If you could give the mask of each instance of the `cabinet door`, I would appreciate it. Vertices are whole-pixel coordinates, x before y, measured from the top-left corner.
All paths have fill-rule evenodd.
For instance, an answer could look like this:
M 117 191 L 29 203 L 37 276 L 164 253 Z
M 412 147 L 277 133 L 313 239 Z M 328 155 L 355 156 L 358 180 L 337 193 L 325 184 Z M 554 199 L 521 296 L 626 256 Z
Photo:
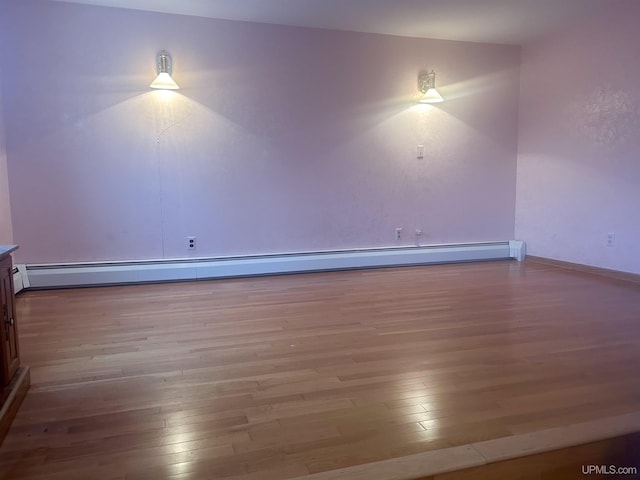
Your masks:
M 0 334 L 2 370 L 2 379 L 4 384 L 8 385 L 19 367 L 19 358 L 17 326 L 15 318 L 15 309 L 13 289 L 13 274 L 10 262 L 4 262 L 0 264 L 0 305 L 2 309 L 2 324 L 0 327 Z

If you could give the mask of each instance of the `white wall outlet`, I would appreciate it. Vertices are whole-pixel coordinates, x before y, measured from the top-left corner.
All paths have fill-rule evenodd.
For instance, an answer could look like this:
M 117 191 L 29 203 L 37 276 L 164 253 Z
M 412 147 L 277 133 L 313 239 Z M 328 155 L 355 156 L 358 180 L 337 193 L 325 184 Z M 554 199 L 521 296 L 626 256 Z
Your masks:
M 194 236 L 189 236 L 191 237 L 187 237 L 187 246 L 188 250 L 193 251 L 191 250 L 196 250 L 196 237 Z
M 612 247 L 615 245 L 616 237 L 615 233 L 608 233 L 606 243 L 607 247 Z
M 421 244 L 421 239 L 423 234 L 423 230 L 418 228 L 416 228 L 415 231 L 415 244 L 416 246 L 420 246 Z
M 424 159 L 425 150 L 425 146 L 423 145 L 418 145 L 417 148 L 417 159 Z
M 397 241 L 401 240 L 402 236 L 402 230 L 404 230 L 400 227 L 397 227 L 395 230 L 395 240 Z

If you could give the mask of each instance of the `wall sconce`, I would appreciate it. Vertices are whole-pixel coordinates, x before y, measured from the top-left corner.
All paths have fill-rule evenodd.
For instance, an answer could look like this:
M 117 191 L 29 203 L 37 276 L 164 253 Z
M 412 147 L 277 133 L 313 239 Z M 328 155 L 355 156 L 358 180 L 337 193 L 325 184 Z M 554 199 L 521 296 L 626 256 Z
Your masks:
M 180 88 L 171 76 L 172 70 L 172 65 L 171 58 L 166 51 L 162 51 L 158 54 L 157 61 L 157 70 L 158 74 L 154 81 L 149 86 L 156 89 L 169 89 L 174 90 Z
M 424 73 L 420 74 L 418 78 L 418 82 L 419 90 L 422 92 L 423 96 L 419 101 L 421 103 L 428 103 L 426 104 L 443 102 L 444 100 L 435 87 L 435 73 L 433 70 L 429 73 Z

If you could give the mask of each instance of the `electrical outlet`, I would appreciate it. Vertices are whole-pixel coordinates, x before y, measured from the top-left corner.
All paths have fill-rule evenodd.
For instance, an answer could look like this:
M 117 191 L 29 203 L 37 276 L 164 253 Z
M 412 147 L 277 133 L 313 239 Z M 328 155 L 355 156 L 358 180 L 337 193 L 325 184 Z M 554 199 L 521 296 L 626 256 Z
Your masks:
M 415 244 L 416 246 L 420 246 L 421 244 L 421 240 L 423 233 L 423 232 L 421 229 L 417 228 L 415 230 Z
M 615 233 L 608 233 L 606 243 L 607 247 L 613 247 L 615 244 L 616 237 Z
M 196 237 L 194 236 L 189 236 L 191 237 L 187 237 L 187 246 L 188 250 L 193 251 L 191 250 L 196 250 Z
M 402 236 L 402 230 L 404 230 L 400 227 L 397 227 L 395 230 L 395 240 L 397 241 L 401 240 Z
M 425 146 L 423 145 L 418 145 L 417 148 L 417 159 L 424 159 L 425 150 Z

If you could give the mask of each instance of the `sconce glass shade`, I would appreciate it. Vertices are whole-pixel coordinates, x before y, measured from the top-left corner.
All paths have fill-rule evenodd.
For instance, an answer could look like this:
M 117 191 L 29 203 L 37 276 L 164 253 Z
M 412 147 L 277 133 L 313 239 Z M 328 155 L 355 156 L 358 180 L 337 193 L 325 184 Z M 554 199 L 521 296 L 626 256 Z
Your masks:
M 154 81 L 149 85 L 151 88 L 162 89 L 178 89 L 180 88 L 172 78 L 168 72 L 160 72 Z
M 431 71 L 430 73 L 425 73 L 420 75 L 418 81 L 419 90 L 421 91 L 423 95 L 419 101 L 421 103 L 427 103 L 427 104 L 443 102 L 444 100 L 435 87 L 435 72 Z
M 149 86 L 156 89 L 168 89 L 175 90 L 180 88 L 174 80 L 172 79 L 171 74 L 172 67 L 171 58 L 167 53 L 163 51 L 158 55 L 157 64 L 157 68 L 158 74 L 156 78 Z
M 422 103 L 428 103 L 426 104 L 443 102 L 444 100 L 443 98 L 435 88 L 429 88 L 423 95 L 419 102 Z

